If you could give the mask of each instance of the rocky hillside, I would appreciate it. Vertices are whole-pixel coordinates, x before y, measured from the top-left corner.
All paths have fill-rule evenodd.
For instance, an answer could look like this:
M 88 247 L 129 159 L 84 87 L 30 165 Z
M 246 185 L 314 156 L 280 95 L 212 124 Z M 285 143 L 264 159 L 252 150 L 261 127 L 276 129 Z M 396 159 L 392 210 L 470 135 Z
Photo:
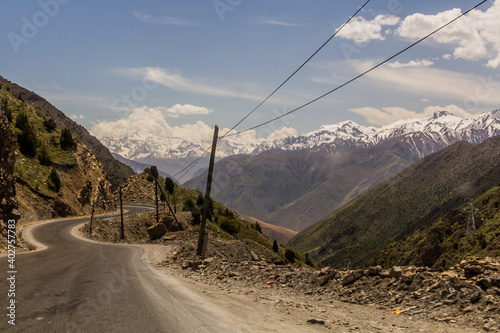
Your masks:
M 1 158 L 0 169 L 0 230 L 1 240 L 0 249 L 7 244 L 7 227 L 8 221 L 13 219 L 17 221 L 19 218 L 18 205 L 16 197 L 15 180 L 14 166 L 15 164 L 15 152 L 16 140 L 2 106 L 0 104 L 0 154 Z
M 396 176 L 357 198 L 299 234 L 290 241 L 289 245 L 303 253 L 309 253 L 310 257 L 323 265 L 338 266 L 352 265 L 357 266 L 366 266 L 375 254 L 399 239 L 404 239 L 420 228 L 428 226 L 449 212 L 462 206 L 468 198 L 478 198 L 500 182 L 500 135 L 475 146 L 464 142 L 460 142 L 427 157 L 411 166 Z M 456 220 L 455 232 L 458 228 L 465 229 L 467 220 Z
M 106 174 L 102 165 L 88 148 L 77 139 L 75 134 L 66 128 L 60 128 L 53 118 L 48 117 L 39 109 L 18 98 L 12 91 L 12 86 L 8 83 L 1 85 L 0 94 L 3 112 L 8 120 L 8 127 L 12 136 L 17 137 L 15 141 L 8 139 L 2 142 L 10 154 L 15 151 L 16 158 L 14 166 L 11 159 L 2 160 L 3 169 L 13 167 L 16 178 L 16 195 L 21 215 L 21 222 L 63 216 L 91 213 L 92 200 L 96 200 L 96 211 L 105 210 L 112 206 L 114 198 L 111 193 L 111 185 L 106 178 Z
M 25 104 L 36 108 L 44 118 L 53 118 L 58 128 L 67 128 L 71 130 L 79 141 L 87 147 L 102 165 L 107 179 L 115 190 L 125 179 L 134 173 L 131 168 L 122 163 L 117 161 L 111 154 L 107 148 L 98 140 L 89 134 L 87 130 L 70 119 L 66 115 L 40 96 L 14 83 L 11 83 L 0 76 L 0 84 L 5 85 L 8 83 L 10 87 L 10 93 Z

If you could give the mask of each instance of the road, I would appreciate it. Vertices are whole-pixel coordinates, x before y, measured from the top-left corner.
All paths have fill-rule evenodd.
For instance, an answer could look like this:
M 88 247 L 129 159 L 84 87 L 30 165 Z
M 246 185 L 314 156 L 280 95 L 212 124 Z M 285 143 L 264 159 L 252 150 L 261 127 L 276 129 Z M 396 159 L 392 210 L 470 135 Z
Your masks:
M 0 272 L 1 281 L 2 317 L 0 324 L 0 332 L 248 332 L 246 325 L 235 320 L 225 312 L 186 288 L 174 279 L 161 274 L 147 264 L 145 249 L 138 246 L 106 244 L 91 242 L 76 237 L 71 233 L 75 226 L 87 222 L 90 218 L 72 218 L 36 225 L 31 228 L 32 237 L 47 247 L 44 250 L 17 254 L 16 259 L 16 276 L 15 287 L 16 315 L 15 326 L 8 324 L 7 309 L 8 303 L 7 256 L 0 256 L 2 270 Z M 129 210 L 141 210 L 136 207 L 128 207 Z

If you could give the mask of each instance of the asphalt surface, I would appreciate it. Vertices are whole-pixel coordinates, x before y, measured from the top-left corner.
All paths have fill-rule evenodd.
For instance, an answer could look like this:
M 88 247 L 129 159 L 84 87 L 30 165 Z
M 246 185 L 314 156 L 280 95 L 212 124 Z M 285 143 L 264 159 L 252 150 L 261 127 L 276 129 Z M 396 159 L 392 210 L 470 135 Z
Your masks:
M 183 286 L 174 279 L 161 274 L 146 263 L 145 250 L 139 246 L 106 244 L 91 242 L 77 238 L 70 232 L 74 227 L 89 220 L 88 218 L 74 218 L 36 225 L 31 230 L 32 236 L 39 242 L 47 246 L 45 250 L 16 254 L 15 297 L 7 297 L 10 286 L 7 257 L 0 255 L 1 303 L 0 332 L 246 332 L 246 330 L 208 302 Z M 9 304 L 10 299 L 15 299 L 15 326 L 8 323 Z M 131 210 L 140 210 L 144 208 L 127 207 Z

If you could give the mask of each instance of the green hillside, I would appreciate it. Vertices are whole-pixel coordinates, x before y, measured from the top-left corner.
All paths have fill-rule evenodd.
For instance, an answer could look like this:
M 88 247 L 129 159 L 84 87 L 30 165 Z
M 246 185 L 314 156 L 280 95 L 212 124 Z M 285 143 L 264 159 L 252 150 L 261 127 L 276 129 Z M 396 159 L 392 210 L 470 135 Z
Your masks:
M 494 137 L 477 146 L 462 142 L 457 143 L 414 164 L 396 176 L 357 198 L 309 228 L 300 233 L 290 241 L 289 245 L 300 252 L 309 254 L 313 260 L 323 265 L 338 266 L 365 266 L 372 262 L 377 253 L 399 239 L 405 239 L 416 230 L 429 225 L 451 211 L 462 206 L 467 198 L 476 198 L 500 183 L 500 137 Z
M 414 232 L 403 240 L 399 240 L 391 244 L 385 249 L 379 252 L 372 261 L 374 262 L 386 265 L 408 265 L 427 266 L 437 269 L 447 269 L 469 256 L 490 257 L 500 257 L 500 186 L 496 186 L 473 200 L 472 208 L 468 202 L 451 211 L 430 225 Z M 469 227 L 468 229 L 469 220 L 474 221 L 476 231 Z M 471 210 L 473 214 L 473 220 L 469 218 Z

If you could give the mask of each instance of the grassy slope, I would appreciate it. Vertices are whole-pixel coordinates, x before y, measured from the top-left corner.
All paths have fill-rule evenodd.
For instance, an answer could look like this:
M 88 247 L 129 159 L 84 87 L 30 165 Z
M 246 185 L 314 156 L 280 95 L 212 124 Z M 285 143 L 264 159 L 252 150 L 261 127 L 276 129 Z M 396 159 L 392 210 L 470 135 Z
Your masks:
M 23 155 L 17 146 L 16 151 L 15 173 L 17 178 L 17 195 L 19 202 L 19 207 L 24 219 L 39 218 L 49 218 L 53 216 L 62 215 L 87 213 L 90 208 L 83 203 L 78 201 L 82 189 L 90 179 L 94 179 L 94 184 L 98 186 L 102 185 L 105 193 L 107 191 L 104 183 L 97 185 L 104 176 L 100 167 L 94 164 L 95 160 L 89 153 L 86 147 L 77 142 L 75 150 L 68 151 L 61 148 L 59 142 L 61 132 L 59 128 L 49 132 L 42 123 L 47 119 L 41 111 L 16 97 L 12 92 L 7 90 L 5 83 L 0 90 L 0 98 L 7 100 L 7 107 L 12 113 L 12 120 L 11 125 L 14 132 L 21 132 L 14 127 L 17 117 L 22 113 L 26 114 L 35 134 L 37 142 L 37 157 L 31 157 Z M 56 192 L 49 187 L 48 176 L 53 168 L 58 172 L 62 184 L 60 192 Z M 51 163 L 43 166 L 37 158 L 43 147 L 46 147 Z
M 391 244 L 377 254 L 373 261 L 387 265 L 424 265 L 440 270 L 449 268 L 469 256 L 487 256 L 496 257 L 500 256 L 500 186 L 495 186 L 476 198 L 473 202 L 476 233 L 468 232 L 467 228 L 470 212 L 470 207 L 468 203 L 461 206 L 451 211 L 428 226 L 414 232 L 407 237 Z
M 433 154 L 409 167 L 399 174 L 349 203 L 314 225 L 300 233 L 288 244 L 300 252 L 308 252 L 314 260 L 324 265 L 342 266 L 348 264 L 359 266 L 367 265 L 376 253 L 397 239 L 408 236 L 411 232 L 431 223 L 447 212 L 461 205 L 466 198 L 478 196 L 500 182 L 500 173 L 499 169 L 500 157 L 498 153 L 500 145 L 500 137 L 495 137 L 475 147 L 467 143 L 460 142 L 440 152 Z
M 43 98 L 36 94 L 14 83 L 10 83 L 12 95 L 19 99 L 21 97 L 26 104 L 40 110 L 41 115 L 48 118 L 53 118 L 59 128 L 69 128 L 79 140 L 82 143 L 91 150 L 99 162 L 101 162 L 105 170 L 107 178 L 115 189 L 126 179 L 134 173 L 132 169 L 126 165 L 114 159 L 109 150 L 105 147 L 83 127 L 73 121 Z M 0 76 L 0 84 L 5 85 L 10 82 Z

